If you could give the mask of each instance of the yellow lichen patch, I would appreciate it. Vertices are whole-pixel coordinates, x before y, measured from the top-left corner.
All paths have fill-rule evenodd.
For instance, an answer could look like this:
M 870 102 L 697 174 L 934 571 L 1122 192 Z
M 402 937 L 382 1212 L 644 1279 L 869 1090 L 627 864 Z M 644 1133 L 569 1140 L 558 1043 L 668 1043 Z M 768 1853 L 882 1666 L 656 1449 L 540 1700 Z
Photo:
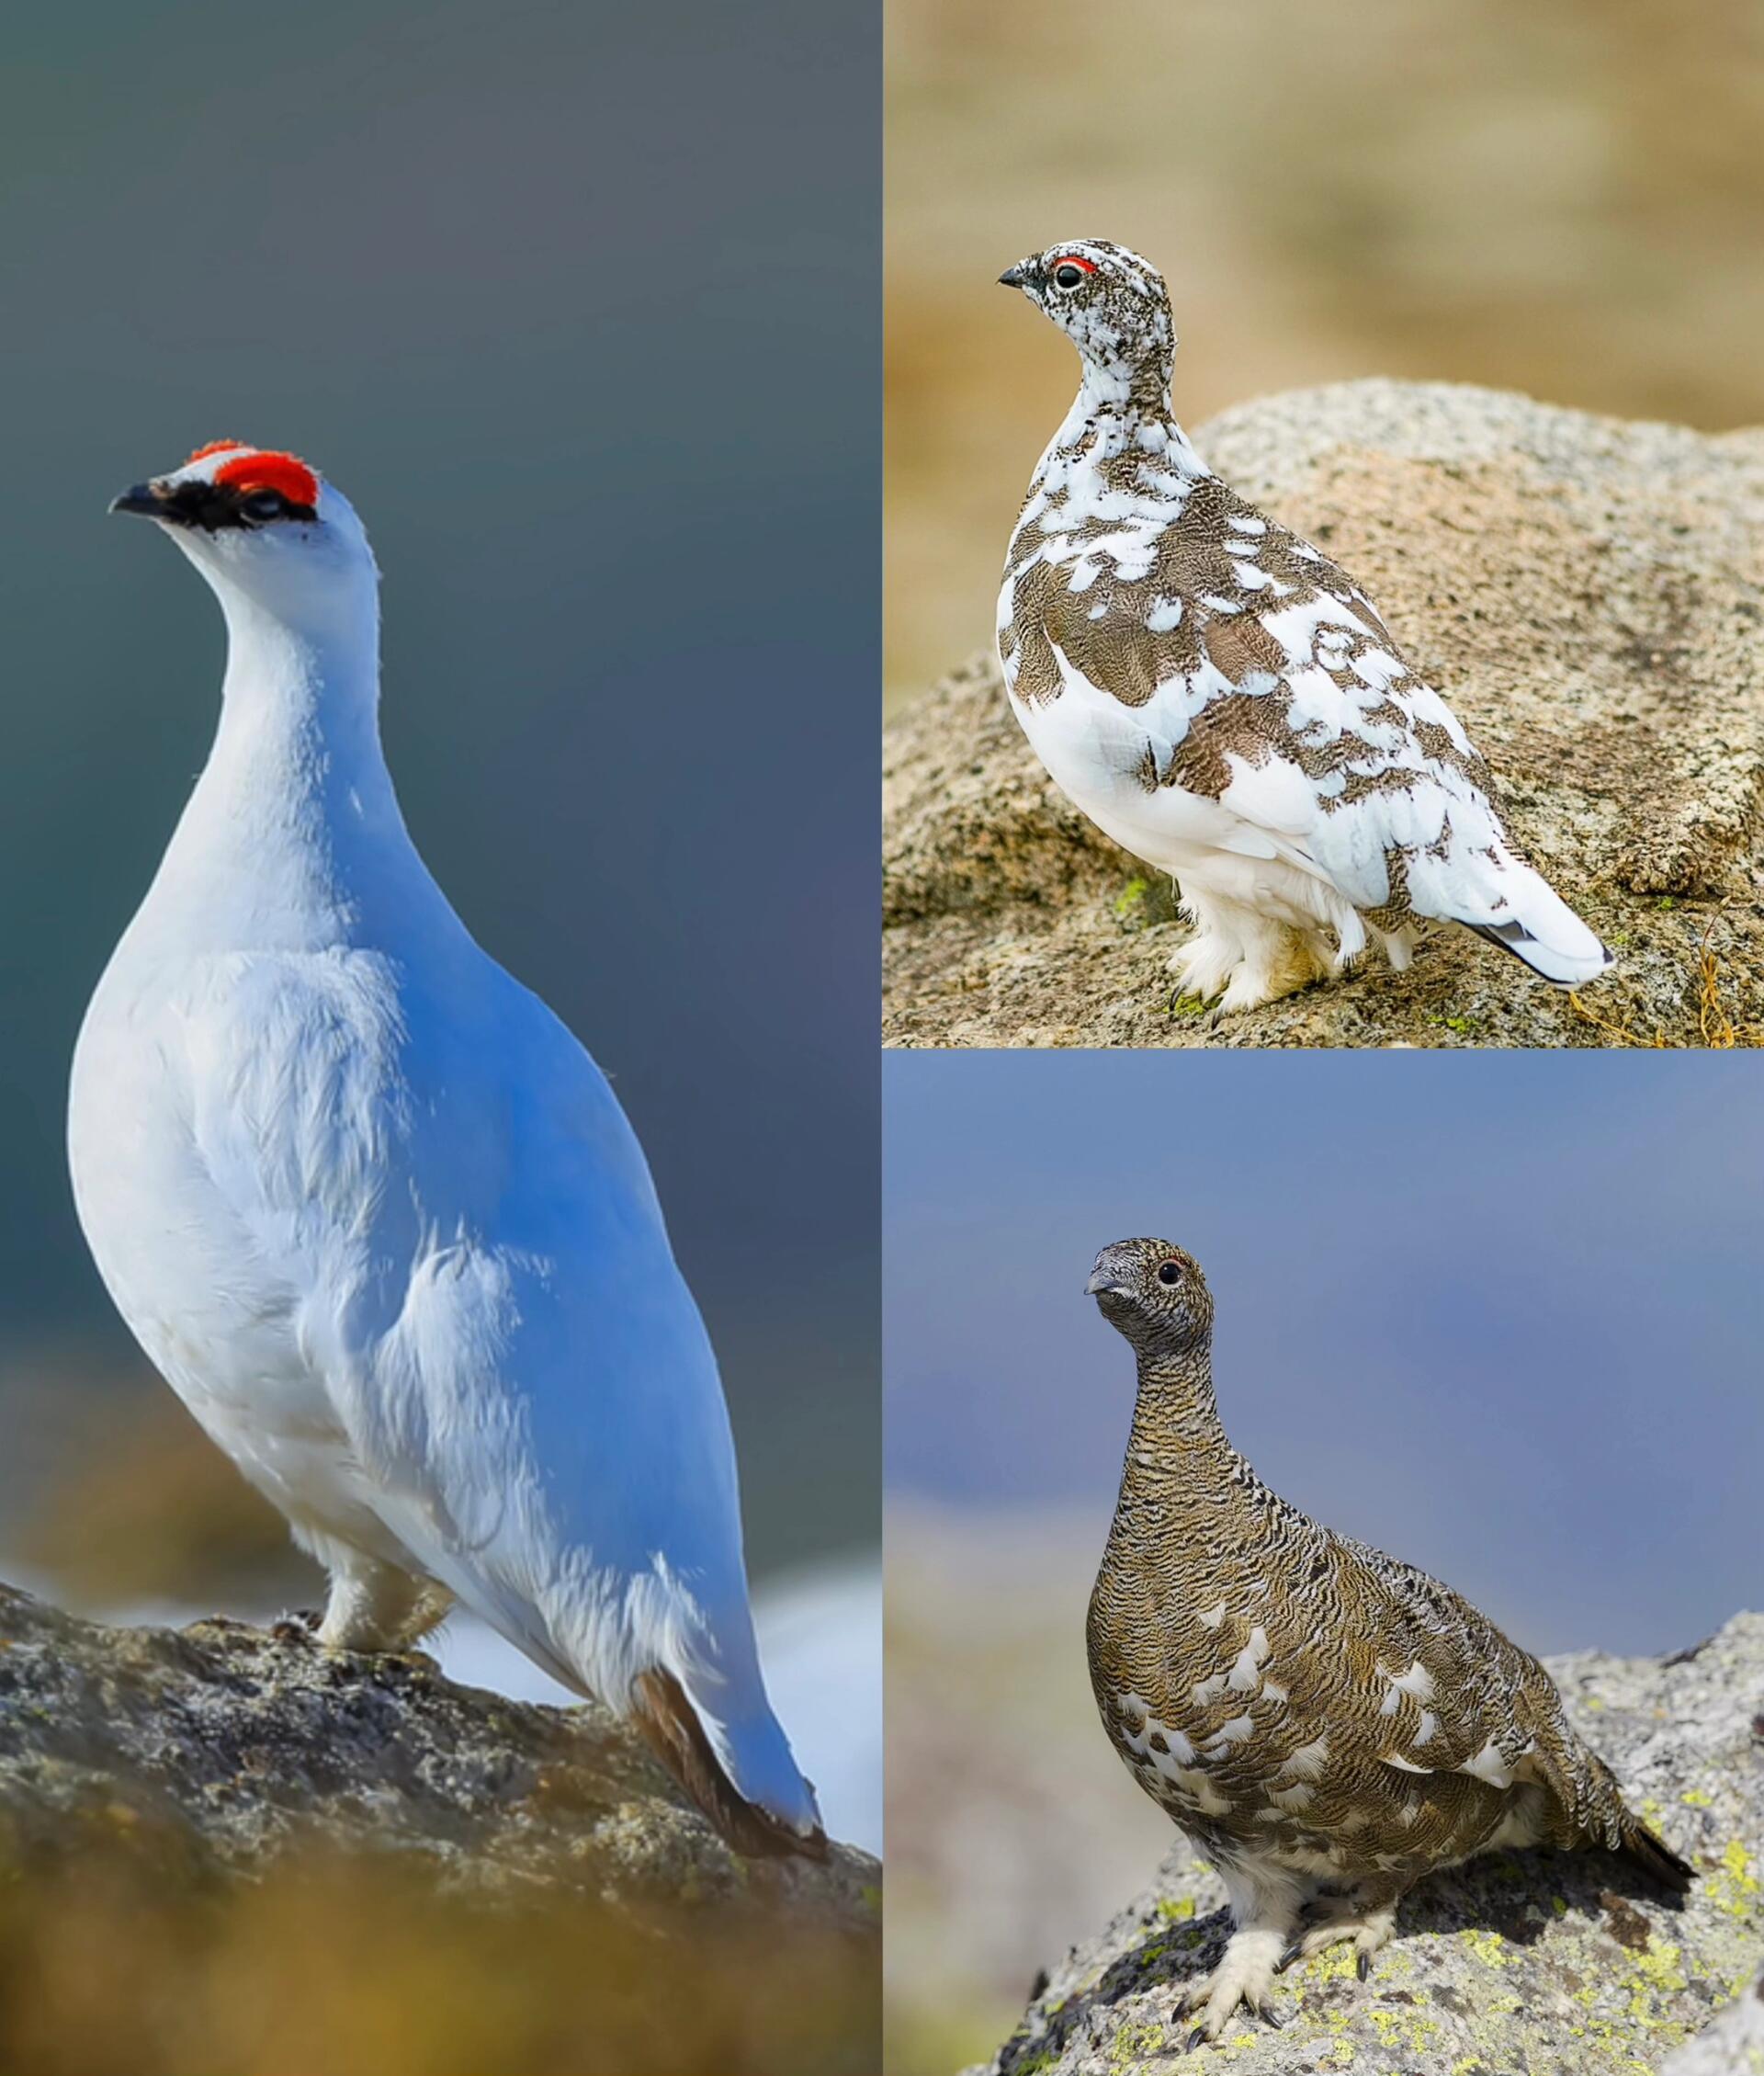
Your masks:
M 1632 2025 L 1643 2025 L 1657 2029 L 1664 2040 L 1676 2040 L 1684 2036 L 1685 2026 L 1661 2011 L 1660 2000 L 1684 1991 L 1688 1987 L 1679 1946 L 1657 1938 L 1636 1957 L 1623 1980 L 1628 1994 L 1627 2015 Z
M 1710 1900 L 1726 1915 L 1743 1920 L 1750 1919 L 1758 1910 L 1761 1885 L 1754 1863 L 1742 1842 L 1735 1838 L 1724 1848 L 1716 1867 L 1706 1879 L 1706 1892 Z
M 1708 1809 L 1713 1807 L 1713 1799 L 1704 1790 L 1692 1788 L 1685 1791 L 1681 1796 L 1680 1800 L 1684 1805 L 1698 1809 Z
M 1509 1965 L 1506 1943 L 1497 1932 L 1475 1928 L 1467 1928 L 1459 1935 L 1484 1964 L 1491 1967 L 1503 1968 Z
M 1319 1981 L 1356 1979 L 1357 1966 L 1351 1943 L 1346 1941 L 1323 1950 L 1306 1964 L 1313 1980 Z
M 1655 1989 L 1665 1992 L 1683 1990 L 1688 1985 L 1681 1966 L 1681 1948 L 1672 1942 L 1655 1939 L 1650 1941 L 1649 1946 L 1636 1957 L 1631 1970 L 1631 1975 L 1639 1977 Z
M 1415 2013 L 1374 2011 L 1368 2014 L 1384 2045 L 1392 2048 L 1402 2047 L 1421 2057 L 1429 2055 L 1438 2038 L 1440 2028 L 1432 2020 Z
M 1165 2033 L 1161 2024 L 1148 2023 L 1139 2025 L 1124 2024 L 1110 2045 L 1109 2059 L 1113 2065 L 1123 2068 L 1162 2052 L 1165 2046 Z
M 1196 1908 L 1195 1900 L 1190 1896 L 1172 1899 L 1161 1899 L 1157 1905 L 1157 1915 L 1168 1922 L 1193 1919 Z

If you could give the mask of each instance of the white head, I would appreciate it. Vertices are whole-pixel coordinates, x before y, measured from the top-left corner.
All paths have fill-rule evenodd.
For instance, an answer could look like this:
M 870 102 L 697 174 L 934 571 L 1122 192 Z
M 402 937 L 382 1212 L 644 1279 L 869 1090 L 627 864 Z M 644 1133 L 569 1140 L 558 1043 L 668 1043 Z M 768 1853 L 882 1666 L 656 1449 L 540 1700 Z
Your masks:
M 378 573 L 364 528 L 345 497 L 294 455 L 220 440 L 200 448 L 178 469 L 133 487 L 112 502 L 111 511 L 150 516 L 173 537 L 219 596 L 231 619 L 239 607 L 254 607 L 282 624 L 319 636 L 356 630 L 376 612 Z

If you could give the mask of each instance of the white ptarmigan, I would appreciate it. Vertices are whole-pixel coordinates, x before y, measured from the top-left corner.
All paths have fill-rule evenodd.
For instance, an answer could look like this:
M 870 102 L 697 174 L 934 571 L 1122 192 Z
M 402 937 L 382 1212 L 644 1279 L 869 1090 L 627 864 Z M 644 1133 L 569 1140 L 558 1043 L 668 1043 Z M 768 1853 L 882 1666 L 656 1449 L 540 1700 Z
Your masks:
M 476 945 L 425 868 L 406 831 L 379 742 L 379 572 L 347 499 L 294 457 L 221 441 L 115 501 L 169 532 L 220 598 L 230 645 L 216 743 L 155 877 L 94 994 L 74 1058 L 68 1139 L 78 1215 L 106 1285 L 134 1335 L 198 1421 L 331 1573 L 320 1642 L 361 1651 L 410 1643 L 460 1601 L 558 1679 L 629 1719 L 733 1847 L 752 1855 L 826 1852 L 817 1805 L 764 1694 L 748 1604 L 732 1439 L 713 1349 L 677 1267 L 642 1151 L 606 1082 L 574 1036 Z
M 1515 849 L 1490 799 L 1488 770 L 1449 707 L 1406 663 L 1365 594 L 1326 556 L 1234 493 L 1198 457 L 1170 409 L 1174 330 L 1164 281 L 1139 255 L 1106 241 L 1082 239 L 1022 260 L 1003 275 L 1074 341 L 1083 366 L 1079 395 L 1036 468 L 1011 543 L 998 611 L 1000 657 L 1013 711 L 1049 774 L 1078 807 L 1113 839 L 1174 877 L 1196 932 L 1172 962 L 1180 990 L 1237 1012 L 1341 971 L 1374 936 L 1396 969 L 1408 964 L 1416 917 L 1458 922 L 1510 951 L 1555 985 L 1574 988 L 1603 972 L 1612 956 Z

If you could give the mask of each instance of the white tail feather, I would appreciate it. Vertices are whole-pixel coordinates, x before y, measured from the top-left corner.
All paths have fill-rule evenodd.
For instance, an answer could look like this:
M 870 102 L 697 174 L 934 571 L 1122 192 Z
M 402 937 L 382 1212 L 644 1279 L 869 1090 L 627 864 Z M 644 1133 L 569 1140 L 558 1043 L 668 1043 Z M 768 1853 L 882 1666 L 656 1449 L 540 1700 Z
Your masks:
M 1533 868 L 1504 854 L 1497 886 L 1505 906 L 1489 916 L 1461 914 L 1456 918 L 1511 952 L 1544 978 L 1559 987 L 1573 988 L 1598 978 L 1613 961 L 1613 955 Z

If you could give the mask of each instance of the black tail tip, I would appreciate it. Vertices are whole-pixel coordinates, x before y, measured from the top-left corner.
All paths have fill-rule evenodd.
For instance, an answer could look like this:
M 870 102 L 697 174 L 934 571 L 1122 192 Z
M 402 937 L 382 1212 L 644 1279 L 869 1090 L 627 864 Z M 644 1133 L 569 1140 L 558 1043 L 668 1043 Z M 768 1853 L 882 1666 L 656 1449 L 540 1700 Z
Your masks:
M 1686 1893 L 1697 1878 L 1695 1869 L 1647 1826 L 1638 1822 L 1624 1832 L 1622 1848 L 1627 1859 L 1660 1885 L 1678 1896 Z

